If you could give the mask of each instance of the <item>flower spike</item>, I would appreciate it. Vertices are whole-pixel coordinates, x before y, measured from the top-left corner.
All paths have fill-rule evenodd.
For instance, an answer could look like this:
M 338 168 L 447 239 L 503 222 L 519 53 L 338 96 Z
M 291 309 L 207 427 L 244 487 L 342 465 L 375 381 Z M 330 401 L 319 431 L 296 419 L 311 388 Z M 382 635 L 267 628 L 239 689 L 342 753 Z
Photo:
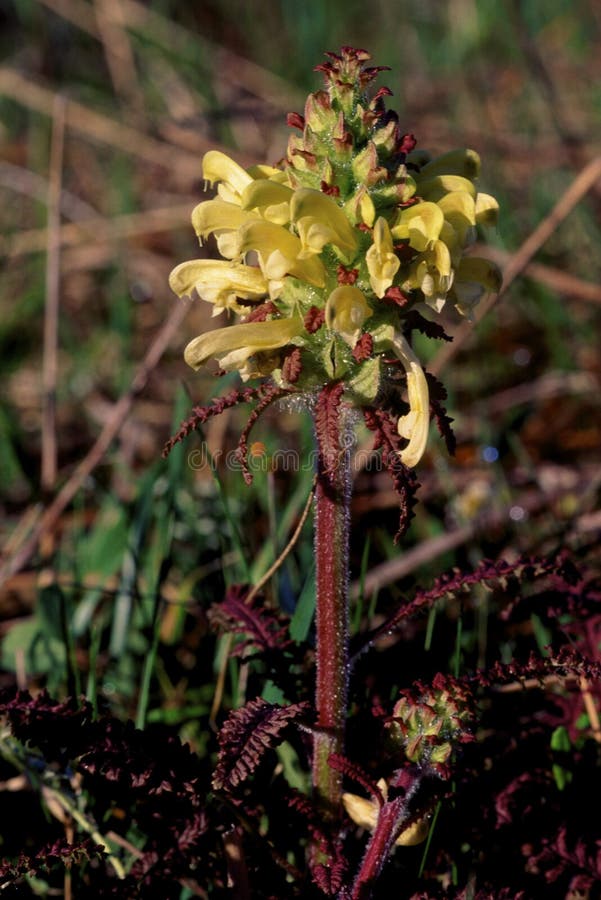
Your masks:
M 314 394 L 333 381 L 341 386 L 346 403 L 364 410 L 377 408 L 379 398 L 397 397 L 395 454 L 400 464 L 413 469 L 423 457 L 428 441 L 430 406 L 426 374 L 406 337 L 425 310 L 430 317 L 430 334 L 444 335 L 443 329 L 432 321 L 449 304 L 469 318 L 482 295 L 499 288 L 500 274 L 491 261 L 464 255 L 479 228 L 495 225 L 499 207 L 494 197 L 479 191 L 480 156 L 471 149 L 452 150 L 437 157 L 416 147 L 416 138 L 384 104 L 391 90 L 371 86 L 382 67 L 371 66 L 368 51 L 345 46 L 317 68 L 324 74 L 324 88 L 308 96 L 303 115 L 291 114 L 287 122 L 293 130 L 285 158 L 278 167 L 258 165 L 245 169 L 221 151 L 209 150 L 202 162 L 203 177 L 217 188 L 217 197 L 200 203 L 191 214 L 194 228 L 201 241 L 213 236 L 222 259 L 184 261 L 171 272 L 170 285 L 178 296 L 197 295 L 212 306 L 214 316 L 224 310 L 238 318 L 233 325 L 200 335 L 189 343 L 184 356 L 193 369 L 216 357 L 224 370 L 238 370 L 242 379 L 267 378 L 278 387 Z M 404 388 L 410 408 L 405 414 L 401 396 Z M 391 350 L 401 366 L 390 366 Z

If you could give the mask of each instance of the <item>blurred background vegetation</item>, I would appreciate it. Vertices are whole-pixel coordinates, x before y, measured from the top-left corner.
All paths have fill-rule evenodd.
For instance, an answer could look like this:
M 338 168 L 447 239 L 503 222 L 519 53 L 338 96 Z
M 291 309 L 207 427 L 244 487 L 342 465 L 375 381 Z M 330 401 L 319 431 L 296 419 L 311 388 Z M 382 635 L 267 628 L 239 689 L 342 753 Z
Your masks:
M 2 399 L 0 410 L 0 505 L 4 565 L 0 603 L 3 682 L 82 691 L 138 722 L 181 722 L 185 736 L 199 749 L 213 696 L 213 652 L 207 653 L 205 605 L 221 596 L 225 585 L 262 576 L 297 524 L 311 484 L 311 471 L 259 471 L 250 490 L 226 461 L 245 418 L 235 413 L 216 420 L 166 461 L 160 458 L 163 444 L 190 408 L 226 388 L 207 374 L 188 371 L 180 353 L 189 339 L 212 323 L 203 303 L 179 306 L 186 319 L 177 326 L 167 278 L 175 263 L 199 254 L 189 212 L 203 197 L 200 158 L 209 147 L 220 147 L 244 164 L 281 159 L 287 142 L 286 111 L 301 111 L 306 93 L 322 84 L 313 67 L 344 44 L 366 47 L 377 64 L 391 67 L 378 82 L 390 86 L 403 128 L 434 153 L 469 145 L 483 156 L 482 186 L 501 202 L 501 222 L 489 252 L 502 266 L 510 261 L 599 152 L 601 91 L 601 13 L 595 3 L 579 0 L 360 2 L 356 0 L 209 0 L 193 3 L 162 0 L 3 0 L 0 10 L 0 323 Z M 353 576 L 369 585 L 374 613 L 377 590 L 395 595 L 415 578 L 427 585 L 443 565 L 567 544 L 592 548 L 599 531 L 601 183 L 597 173 L 568 215 L 559 215 L 530 263 L 441 371 L 458 437 L 457 459 L 449 460 L 440 440 L 434 440 L 419 473 L 422 503 L 406 541 L 407 556 L 392 546 L 397 503 L 385 473 L 357 471 Z M 279 578 L 280 603 L 290 611 L 296 602 L 296 635 L 306 635 L 311 615 L 311 539 L 308 525 Z M 302 410 L 276 411 L 256 429 L 263 461 L 280 448 L 309 453 L 312 433 Z M 485 636 L 465 635 L 465 652 L 486 657 Z M 424 338 L 419 351 L 437 367 L 439 348 Z M 240 683 L 232 669 L 228 690 L 235 704 Z
M 434 154 L 469 145 L 483 157 L 481 186 L 501 201 L 501 220 L 487 252 L 512 276 L 508 291 L 468 334 L 451 312 L 446 327 L 458 337 L 452 360 L 432 341 L 420 338 L 419 353 L 445 382 L 459 446 L 453 460 L 435 435 L 419 470 L 421 503 L 401 549 L 392 544 L 399 510 L 387 473 L 365 465 L 366 434 L 359 434 L 353 510 L 353 629 L 373 629 L 417 584 L 427 588 L 445 567 L 566 548 L 599 573 L 601 242 L 601 12 L 594 0 L 371 0 L 202 0 L 0 0 L 0 664 L 0 686 L 87 696 L 95 708 L 187 741 L 210 773 L 215 719 L 259 692 L 270 702 L 281 698 L 261 664 L 227 660 L 232 638 L 215 636 L 206 611 L 233 583 L 259 580 L 300 523 L 312 482 L 311 465 L 283 465 L 282 460 L 308 462 L 313 440 L 309 418 L 297 408 L 271 410 L 254 431 L 256 478 L 248 488 L 230 462 L 246 411 L 227 412 L 162 460 L 161 448 L 190 410 L 236 383 L 186 369 L 181 352 L 190 338 L 214 324 L 207 303 L 181 303 L 169 292 L 168 275 L 174 264 L 199 254 L 189 212 L 203 198 L 202 153 L 217 146 L 245 165 L 278 161 L 286 152 L 286 112 L 301 111 L 307 91 L 320 88 L 323 53 L 347 44 L 368 48 L 376 65 L 390 66 L 377 83 L 390 86 L 403 128 Z M 391 672 L 397 688 L 438 671 L 459 673 L 546 647 L 550 626 L 534 613 L 503 631 L 494 597 L 476 587 L 467 613 L 457 601 L 405 636 L 405 653 L 387 642 L 368 664 Z M 310 632 L 314 599 L 312 529 L 307 521 L 292 552 L 266 589 L 266 600 L 292 614 L 291 635 L 301 642 Z M 56 835 L 31 790 L 4 791 L 0 856 L 15 856 Z M 303 789 L 307 778 L 289 744 L 278 750 L 288 783 Z M 129 846 L 145 842 L 117 808 Z M 10 753 L 0 765 L 0 787 L 15 774 Z M 367 704 L 371 672 L 365 663 L 364 695 Z M 269 465 L 279 450 L 297 453 Z

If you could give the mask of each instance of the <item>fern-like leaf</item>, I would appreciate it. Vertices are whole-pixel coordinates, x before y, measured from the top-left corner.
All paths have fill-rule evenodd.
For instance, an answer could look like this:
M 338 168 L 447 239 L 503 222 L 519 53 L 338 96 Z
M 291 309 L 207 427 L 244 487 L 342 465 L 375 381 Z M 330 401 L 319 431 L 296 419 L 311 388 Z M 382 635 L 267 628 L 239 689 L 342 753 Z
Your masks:
M 217 766 L 213 775 L 213 787 L 217 790 L 232 790 L 249 777 L 258 767 L 267 751 L 274 748 L 284 740 L 284 732 L 293 721 L 306 715 L 310 707 L 308 703 L 298 703 L 285 707 L 269 703 L 260 697 L 250 701 L 243 707 L 230 713 L 219 734 L 220 747 Z
M 249 604 L 246 600 L 248 589 L 243 585 L 232 585 L 228 590 L 223 601 L 212 606 L 208 613 L 211 624 L 228 632 L 245 635 L 248 639 L 237 648 L 238 655 L 253 645 L 263 651 L 276 650 L 283 651 L 292 643 L 288 636 L 289 621 L 287 617 L 265 607 L 262 602 Z
M 374 450 L 382 449 L 382 461 L 391 476 L 393 487 L 399 498 L 399 526 L 394 538 L 396 544 L 406 532 L 413 515 L 416 502 L 416 494 L 419 484 L 413 471 L 403 464 L 400 457 L 401 440 L 396 427 L 396 421 L 384 410 L 373 408 L 364 408 L 364 417 L 367 428 L 375 433 Z
M 289 394 L 290 390 L 272 384 L 262 386 L 259 393 L 260 398 L 258 403 L 252 411 L 240 436 L 236 452 L 236 457 L 241 466 L 244 479 L 247 484 L 251 484 L 253 478 L 248 466 L 248 439 L 252 429 L 263 412 L 276 400 Z
M 164 446 L 162 453 L 163 458 L 167 457 L 176 444 L 180 443 L 191 433 L 199 428 L 211 418 L 221 414 L 227 409 L 231 408 L 241 403 L 249 403 L 259 395 L 262 387 L 257 388 L 246 388 L 241 391 L 234 389 L 220 398 L 213 398 L 207 405 L 194 407 L 190 416 L 181 423 L 177 431 Z

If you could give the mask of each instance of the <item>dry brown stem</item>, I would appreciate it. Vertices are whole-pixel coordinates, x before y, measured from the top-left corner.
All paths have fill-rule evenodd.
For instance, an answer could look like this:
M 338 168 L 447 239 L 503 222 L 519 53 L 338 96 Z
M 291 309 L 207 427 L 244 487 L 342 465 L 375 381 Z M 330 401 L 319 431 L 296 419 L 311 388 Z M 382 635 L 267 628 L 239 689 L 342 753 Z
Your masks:
M 190 154 L 183 150 L 149 136 L 142 131 L 120 123 L 109 117 L 94 111 L 75 101 L 67 100 L 65 116 L 68 127 L 87 138 L 95 140 L 127 153 L 148 163 L 159 166 L 169 171 L 177 170 L 179 176 L 192 183 L 200 177 L 200 163 L 197 154 Z M 0 71 L 0 93 L 25 106 L 43 115 L 47 115 L 53 107 L 54 97 L 53 91 L 39 85 L 9 67 L 2 67 Z
M 57 471 L 56 400 L 59 304 L 60 270 L 60 212 L 65 124 L 65 99 L 56 94 L 53 107 L 53 121 L 50 158 L 50 172 L 48 188 L 47 219 L 46 291 L 44 317 L 42 429 L 41 458 L 41 487 L 46 494 L 54 489 Z

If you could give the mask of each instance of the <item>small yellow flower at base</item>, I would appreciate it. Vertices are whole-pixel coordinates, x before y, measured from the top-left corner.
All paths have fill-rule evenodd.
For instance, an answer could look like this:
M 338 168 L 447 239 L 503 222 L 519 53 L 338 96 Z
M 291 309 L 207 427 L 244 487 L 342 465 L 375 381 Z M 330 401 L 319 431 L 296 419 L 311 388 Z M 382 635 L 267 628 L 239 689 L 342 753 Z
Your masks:
M 269 351 L 278 349 L 286 345 L 302 332 L 304 326 L 300 316 L 255 323 L 244 323 L 213 330 L 199 336 L 190 342 L 185 349 L 184 358 L 188 365 L 197 370 L 209 359 L 216 358 L 224 370 L 242 369 L 253 354 L 264 354 Z M 252 377 L 246 367 L 242 377 Z
M 342 803 L 347 813 L 354 823 L 373 833 L 376 826 L 379 812 L 379 803 L 375 800 L 367 799 L 351 793 L 342 793 Z M 423 842 L 427 836 L 429 829 L 429 819 L 425 816 L 401 831 L 395 842 L 395 846 L 412 846 Z M 384 779 L 380 779 L 377 784 L 386 800 L 387 794 L 387 785 Z
M 394 252 L 391 232 L 387 222 L 383 217 L 379 217 L 374 227 L 373 238 L 373 243 L 366 253 L 366 261 L 369 274 L 371 287 L 378 298 L 382 298 L 387 290 L 392 284 L 395 275 L 400 267 L 400 261 Z
M 362 292 L 354 286 L 342 285 L 335 289 L 328 297 L 325 307 L 325 324 L 329 330 L 338 333 L 349 346 L 354 348 L 360 336 L 363 324 L 367 318 L 372 315 L 372 311 Z
M 399 453 L 402 463 L 411 468 L 416 466 L 426 450 L 429 428 L 429 392 L 427 382 L 421 364 L 407 341 L 400 332 L 395 332 L 392 341 L 392 348 L 406 370 L 408 400 L 410 407 L 409 413 L 398 420 L 397 429 L 400 436 L 407 439 L 410 443 Z

